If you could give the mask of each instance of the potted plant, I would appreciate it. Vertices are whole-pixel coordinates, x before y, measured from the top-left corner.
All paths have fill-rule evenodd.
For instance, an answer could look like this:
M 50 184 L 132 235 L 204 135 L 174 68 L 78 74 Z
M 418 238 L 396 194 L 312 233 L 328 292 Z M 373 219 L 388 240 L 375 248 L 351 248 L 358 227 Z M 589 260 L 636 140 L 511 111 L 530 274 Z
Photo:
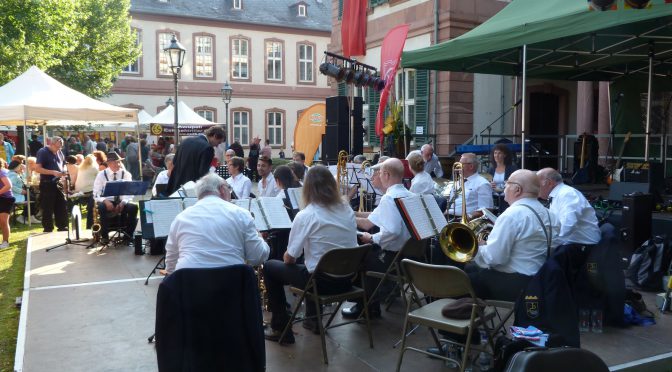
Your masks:
M 411 130 L 408 126 L 404 124 L 403 117 L 403 108 L 400 102 L 393 101 L 390 105 L 390 113 L 386 119 L 383 131 L 385 135 L 390 136 L 391 149 L 398 158 L 404 158 L 406 154 L 406 150 L 410 148 Z

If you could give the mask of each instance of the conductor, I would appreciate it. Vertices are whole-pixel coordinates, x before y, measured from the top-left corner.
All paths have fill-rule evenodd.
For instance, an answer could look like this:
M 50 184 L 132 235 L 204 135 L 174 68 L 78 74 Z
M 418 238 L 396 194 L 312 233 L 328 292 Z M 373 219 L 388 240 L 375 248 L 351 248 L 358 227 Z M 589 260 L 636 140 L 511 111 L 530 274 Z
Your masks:
M 170 195 L 185 183 L 189 181 L 195 181 L 208 173 L 214 156 L 214 148 L 221 143 L 226 141 L 226 132 L 221 126 L 212 126 L 206 130 L 203 134 L 187 138 L 183 141 L 177 149 L 174 160 L 174 168 L 170 176 L 165 194 Z

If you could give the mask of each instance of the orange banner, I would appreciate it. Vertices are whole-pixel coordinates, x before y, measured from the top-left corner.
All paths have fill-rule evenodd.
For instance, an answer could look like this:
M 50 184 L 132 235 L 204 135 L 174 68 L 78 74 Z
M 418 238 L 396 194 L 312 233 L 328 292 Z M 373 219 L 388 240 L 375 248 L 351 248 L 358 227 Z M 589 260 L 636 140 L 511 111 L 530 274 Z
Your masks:
M 326 105 L 322 102 L 311 106 L 302 112 L 295 127 L 294 136 L 294 151 L 303 152 L 305 155 L 305 161 L 306 165 L 310 166 L 317 151 L 322 141 L 322 137 L 325 133 L 326 123 Z

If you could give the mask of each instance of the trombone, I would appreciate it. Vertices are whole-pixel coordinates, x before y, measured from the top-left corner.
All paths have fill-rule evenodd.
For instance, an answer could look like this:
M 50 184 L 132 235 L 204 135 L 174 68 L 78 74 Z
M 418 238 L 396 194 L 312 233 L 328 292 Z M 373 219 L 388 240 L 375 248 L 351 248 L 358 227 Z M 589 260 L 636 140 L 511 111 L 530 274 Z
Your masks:
M 369 212 L 369 195 L 366 191 L 366 188 L 361 186 L 361 181 L 360 184 L 359 196 L 360 200 L 358 212 Z M 367 168 L 371 167 L 371 163 L 369 160 L 365 160 L 361 165 L 360 169 L 362 173 L 366 174 Z

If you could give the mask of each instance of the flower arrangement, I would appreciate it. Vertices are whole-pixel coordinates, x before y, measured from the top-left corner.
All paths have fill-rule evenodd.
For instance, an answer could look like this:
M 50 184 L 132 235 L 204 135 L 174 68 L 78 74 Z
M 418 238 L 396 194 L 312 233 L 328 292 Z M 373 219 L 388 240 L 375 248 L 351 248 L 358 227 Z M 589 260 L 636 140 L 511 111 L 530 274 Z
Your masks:
M 383 133 L 388 136 L 392 135 L 392 140 L 390 143 L 394 145 L 397 155 L 404 157 L 404 140 L 410 142 L 412 132 L 408 126 L 404 124 L 403 115 L 403 107 L 400 102 L 394 101 L 390 103 L 389 114 L 385 120 L 385 124 L 383 128 Z

